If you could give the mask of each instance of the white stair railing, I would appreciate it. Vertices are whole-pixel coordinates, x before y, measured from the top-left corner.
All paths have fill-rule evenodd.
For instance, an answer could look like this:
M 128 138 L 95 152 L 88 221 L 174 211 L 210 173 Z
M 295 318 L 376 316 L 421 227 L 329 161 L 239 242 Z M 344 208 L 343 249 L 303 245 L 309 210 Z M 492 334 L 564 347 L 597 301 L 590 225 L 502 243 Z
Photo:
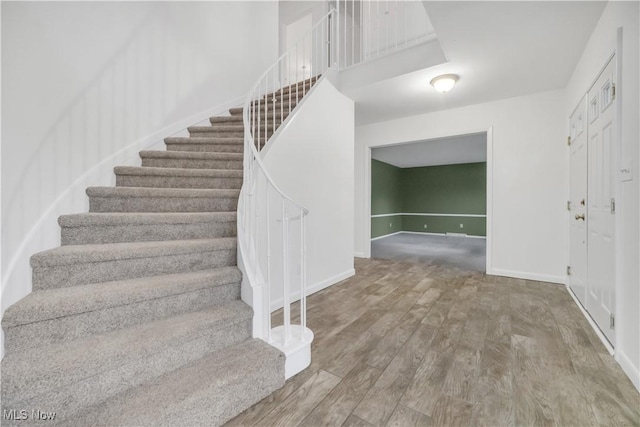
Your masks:
M 420 2 L 353 0 L 334 0 L 329 2 L 333 7 L 304 37 L 286 51 L 257 81 L 245 100 L 243 113 L 244 127 L 244 179 L 238 206 L 238 234 L 240 265 L 251 288 L 251 301 L 254 311 L 253 337 L 262 339 L 283 351 L 287 357 L 285 365 L 285 377 L 290 377 L 308 366 L 310 362 L 310 350 L 313 334 L 306 324 L 306 218 L 309 212 L 306 208 L 282 191 L 265 165 L 260 153 L 283 122 L 314 84 L 331 68 L 339 70 L 413 46 L 431 38 L 430 27 L 426 14 Z M 272 322 L 272 312 L 282 306 L 282 318 Z M 296 301 L 300 307 L 294 311 Z
M 337 10 L 337 33 L 338 38 L 336 48 L 338 52 L 337 61 L 339 68 L 343 69 L 405 49 L 430 40 L 435 36 L 429 20 L 421 1 L 393 0 L 335 0 L 334 4 Z
M 243 111 L 244 127 L 244 180 L 238 207 L 238 236 L 242 266 L 253 291 L 254 315 L 254 336 L 262 339 L 283 351 L 286 355 L 285 372 L 287 379 L 310 364 L 310 345 L 314 335 L 306 326 L 306 217 L 308 210 L 280 189 L 262 160 L 260 151 L 310 88 L 333 63 L 332 42 L 336 10 L 331 10 L 299 41 L 288 49 L 260 78 L 246 98 Z M 272 328 L 272 311 L 282 305 L 282 324 Z M 295 300 L 299 301 L 299 310 L 293 310 Z

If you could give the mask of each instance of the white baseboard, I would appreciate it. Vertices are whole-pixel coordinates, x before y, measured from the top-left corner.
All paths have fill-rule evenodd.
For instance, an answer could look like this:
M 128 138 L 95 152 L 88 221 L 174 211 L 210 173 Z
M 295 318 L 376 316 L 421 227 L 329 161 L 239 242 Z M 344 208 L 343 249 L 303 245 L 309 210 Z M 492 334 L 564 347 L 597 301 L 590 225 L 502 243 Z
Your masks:
M 489 274 L 499 276 L 509 277 L 528 280 L 547 282 L 561 284 L 566 284 L 566 277 L 563 276 L 547 275 L 535 273 L 518 271 L 508 270 L 496 268 L 493 268 Z
M 355 269 L 351 267 L 351 269 L 333 276 L 307 287 L 307 296 L 311 295 L 324 289 L 339 282 L 355 275 Z M 278 310 L 283 307 L 283 298 L 279 298 L 276 300 L 272 301 L 270 305 L 272 311 Z M 292 292 L 291 301 L 294 302 L 300 299 L 300 291 Z
M 399 234 L 404 233 L 401 231 L 397 231 L 399 232 L 396 232 L 388 234 L 381 236 L 376 237 L 371 239 L 371 241 L 377 240 L 388 237 Z
M 409 231 L 400 231 L 396 232 L 370 239 L 372 241 L 395 235 L 402 234 L 409 234 L 424 235 L 441 236 L 445 236 L 448 234 L 444 233 L 421 232 Z M 486 236 L 466 235 L 463 236 L 457 235 L 454 237 L 464 237 L 473 238 L 486 239 Z
M 615 357 L 616 361 L 618 362 L 622 369 L 629 378 L 637 390 L 640 392 L 640 368 L 634 365 L 624 352 L 617 350 Z
M 585 309 L 571 288 L 566 283 L 567 290 L 574 301 L 588 322 L 609 353 L 609 354 L 614 355 L 615 352 L 612 346 L 606 338 L 595 322 Z

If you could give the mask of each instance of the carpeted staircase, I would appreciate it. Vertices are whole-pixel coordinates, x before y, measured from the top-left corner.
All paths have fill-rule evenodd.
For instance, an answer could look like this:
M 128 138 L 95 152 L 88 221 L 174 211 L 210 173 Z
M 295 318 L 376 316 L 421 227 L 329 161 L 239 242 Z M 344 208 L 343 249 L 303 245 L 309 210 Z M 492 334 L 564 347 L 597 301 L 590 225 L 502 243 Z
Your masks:
M 88 187 L 90 213 L 60 216 L 61 247 L 33 255 L 33 292 L 6 310 L 2 322 L 5 335 L 5 355 L 2 365 L 2 393 L 3 425 L 40 423 L 31 417 L 55 411 L 54 423 L 69 425 L 219 425 L 284 385 L 284 355 L 263 341 L 251 338 L 253 310 L 239 299 L 242 276 L 236 265 L 236 208 L 242 181 L 243 137 L 242 108 L 230 109 L 231 116 L 211 118 L 211 126 L 189 127 L 190 137 L 166 138 L 167 151 L 141 151 L 142 167 L 115 167 L 116 187 Z M 267 96 L 270 101 L 276 97 L 276 117 L 285 117 L 311 83 L 304 82 Z M 273 112 L 260 117 L 272 123 Z M 269 136 L 275 129 L 271 124 L 267 129 Z

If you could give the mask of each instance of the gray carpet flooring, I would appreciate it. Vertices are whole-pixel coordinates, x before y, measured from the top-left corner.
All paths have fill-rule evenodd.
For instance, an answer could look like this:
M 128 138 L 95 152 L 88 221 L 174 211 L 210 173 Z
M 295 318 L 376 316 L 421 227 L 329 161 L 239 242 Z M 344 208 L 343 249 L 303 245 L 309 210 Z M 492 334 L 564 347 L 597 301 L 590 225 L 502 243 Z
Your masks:
M 373 258 L 388 259 L 430 265 L 436 265 L 448 267 L 456 267 L 462 270 L 484 272 L 486 267 L 486 239 L 455 236 L 434 235 L 402 233 L 371 241 L 371 254 Z

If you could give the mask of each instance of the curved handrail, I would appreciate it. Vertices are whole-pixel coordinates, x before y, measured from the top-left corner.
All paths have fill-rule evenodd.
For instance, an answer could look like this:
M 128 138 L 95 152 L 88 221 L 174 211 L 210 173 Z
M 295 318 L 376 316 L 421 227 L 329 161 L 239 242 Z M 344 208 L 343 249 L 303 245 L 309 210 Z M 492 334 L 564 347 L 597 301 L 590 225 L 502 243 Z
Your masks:
M 306 325 L 306 218 L 310 211 L 283 191 L 272 176 L 261 157 L 260 149 L 268 143 L 288 115 L 295 114 L 296 107 L 325 71 L 334 65 L 332 40 L 335 30 L 333 17 L 337 12 L 333 9 L 326 14 L 301 38 L 264 71 L 246 96 L 242 111 L 244 136 L 243 184 L 238 205 L 238 230 L 239 265 L 243 268 L 254 313 L 254 337 L 263 339 L 288 354 L 303 345 L 309 346 L 313 335 Z M 284 325 L 271 329 L 271 312 L 278 307 L 271 306 L 273 293 L 279 294 L 274 301 L 282 301 Z M 300 325 L 291 324 L 291 312 L 293 300 L 298 289 L 300 297 Z M 276 204 L 281 212 L 274 214 Z
M 281 64 L 282 60 L 289 55 L 292 49 L 290 48 L 275 61 L 258 79 L 251 89 L 246 98 L 243 107 L 243 117 L 245 141 L 245 151 L 248 147 L 246 145 L 250 145 L 251 150 L 256 162 L 269 183 L 281 196 L 303 211 L 306 216 L 309 212 L 309 210 L 284 193 L 277 185 L 269 173 L 260 156 L 258 151 L 255 146 L 255 141 L 251 131 L 251 124 L 249 114 L 251 105 L 254 100 L 254 96 L 258 87 L 271 71 Z M 319 26 L 325 24 L 325 20 L 335 13 L 335 9 L 331 9 L 328 13 L 323 16 L 309 31 L 303 38 L 303 39 L 314 32 Z

